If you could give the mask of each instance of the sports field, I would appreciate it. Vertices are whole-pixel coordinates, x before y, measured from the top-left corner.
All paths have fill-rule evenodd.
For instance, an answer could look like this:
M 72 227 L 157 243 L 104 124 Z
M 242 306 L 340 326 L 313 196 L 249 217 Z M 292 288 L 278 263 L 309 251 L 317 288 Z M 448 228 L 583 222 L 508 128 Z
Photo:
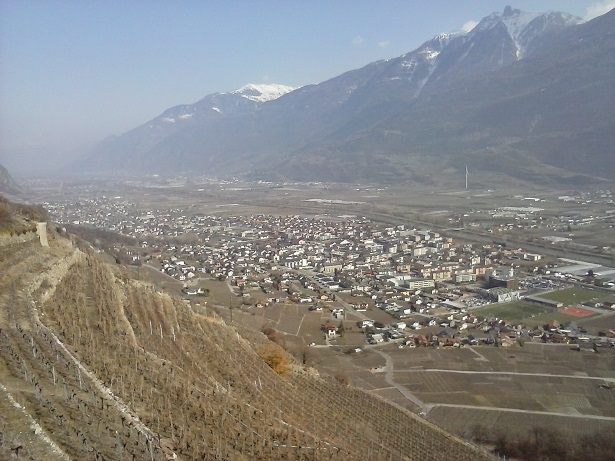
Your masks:
M 526 319 L 552 312 L 552 309 L 532 303 L 524 301 L 512 301 L 514 302 L 493 304 L 482 308 L 472 310 L 472 314 L 489 318 L 494 318 L 503 319 L 512 322 L 520 322 Z
M 562 313 L 576 317 L 587 317 L 593 315 L 593 313 L 592 312 L 585 309 L 578 308 L 572 307 L 570 307 L 563 310 L 562 309 Z
M 603 292 L 582 288 L 573 287 L 575 288 L 568 288 L 561 290 L 554 291 L 549 293 L 541 294 L 540 297 L 551 300 L 564 303 L 566 305 L 577 304 L 582 303 L 606 296 Z

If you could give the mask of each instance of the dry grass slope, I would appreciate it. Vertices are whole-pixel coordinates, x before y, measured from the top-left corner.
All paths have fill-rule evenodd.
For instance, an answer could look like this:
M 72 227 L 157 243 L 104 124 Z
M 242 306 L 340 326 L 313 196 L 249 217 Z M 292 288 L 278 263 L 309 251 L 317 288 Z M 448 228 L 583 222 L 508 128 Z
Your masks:
M 484 460 L 493 459 L 483 451 L 456 438 L 413 415 L 364 392 L 319 378 L 287 357 L 260 332 L 236 328 L 192 310 L 190 305 L 159 291 L 154 287 L 127 277 L 121 268 L 104 263 L 94 254 L 74 249 L 65 239 L 55 236 L 47 249 L 32 241 L 0 249 L 0 419 L 0 459 L 28 459 L 155 460 L 175 459 L 190 460 Z M 273 354 L 276 365 L 284 365 L 280 374 L 265 362 Z
M 47 221 L 48 217 L 46 211 L 40 207 L 14 203 L 9 201 L 0 195 L 0 235 L 5 234 L 19 234 L 36 230 L 36 221 Z

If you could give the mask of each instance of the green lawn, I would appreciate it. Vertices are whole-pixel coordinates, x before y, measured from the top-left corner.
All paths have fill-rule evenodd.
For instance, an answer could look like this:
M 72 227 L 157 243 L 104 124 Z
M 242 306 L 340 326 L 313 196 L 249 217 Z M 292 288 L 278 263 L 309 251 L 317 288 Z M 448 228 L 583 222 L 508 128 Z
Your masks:
M 542 298 L 564 303 L 566 305 L 582 303 L 603 296 L 602 292 L 581 288 L 568 288 L 565 289 L 538 295 Z
M 511 322 L 518 322 L 525 319 L 529 319 L 533 316 L 536 316 L 551 312 L 551 309 L 532 303 L 524 301 L 513 301 L 513 302 L 494 304 L 483 308 L 472 310 L 472 314 L 486 317 L 487 318 L 497 318 L 507 320 Z

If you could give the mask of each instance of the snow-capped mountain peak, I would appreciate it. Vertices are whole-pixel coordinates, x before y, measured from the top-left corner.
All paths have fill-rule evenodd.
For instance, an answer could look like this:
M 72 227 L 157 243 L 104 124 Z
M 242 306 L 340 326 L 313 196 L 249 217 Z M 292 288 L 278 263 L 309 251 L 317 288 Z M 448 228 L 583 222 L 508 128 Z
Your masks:
M 475 34 L 494 28 L 499 24 L 505 25 L 511 37 L 516 41 L 525 28 L 531 22 L 540 15 L 536 13 L 529 13 L 523 12 L 517 9 L 513 9 L 507 6 L 503 14 L 496 12 L 484 18 L 472 31 Z
M 236 112 L 241 107 L 253 107 L 255 103 L 260 103 L 274 100 L 285 94 L 286 94 L 296 89 L 288 86 L 276 84 L 248 84 L 234 91 L 211 94 L 194 104 L 182 105 L 171 108 L 166 111 L 153 122 L 149 124 L 150 129 L 160 129 L 161 124 L 167 126 L 178 123 L 201 117 L 205 114 L 213 112 L 217 114 L 227 114 Z M 237 98 L 243 99 L 242 104 L 237 104 Z
M 582 19 L 568 14 L 550 11 L 546 13 L 530 13 L 526 12 L 506 6 L 503 13 L 493 13 L 482 20 L 468 35 L 476 35 L 499 26 L 503 24 L 517 49 L 517 59 L 521 59 L 529 43 L 538 36 L 554 28 L 559 28 L 563 26 L 574 25 L 584 22 Z
M 232 94 L 238 94 L 247 99 L 258 102 L 267 102 L 278 98 L 296 89 L 288 86 L 276 84 L 248 84 L 238 89 L 230 92 Z

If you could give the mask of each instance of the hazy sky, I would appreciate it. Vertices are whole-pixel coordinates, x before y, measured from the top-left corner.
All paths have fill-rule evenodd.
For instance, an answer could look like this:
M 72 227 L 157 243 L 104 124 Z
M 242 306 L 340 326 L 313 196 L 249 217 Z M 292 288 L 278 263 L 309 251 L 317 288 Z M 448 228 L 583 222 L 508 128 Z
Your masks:
M 615 7 L 615 0 L 382 0 L 251 0 L 97 0 L 0 0 L 0 162 L 16 174 L 43 171 L 86 150 L 107 136 L 121 133 L 142 124 L 174 105 L 195 102 L 208 94 L 236 89 L 248 83 L 277 83 L 296 86 L 320 82 L 380 59 L 392 58 L 413 50 L 438 33 L 459 31 L 495 11 L 503 11 L 506 4 L 530 12 L 560 10 L 588 19 Z

